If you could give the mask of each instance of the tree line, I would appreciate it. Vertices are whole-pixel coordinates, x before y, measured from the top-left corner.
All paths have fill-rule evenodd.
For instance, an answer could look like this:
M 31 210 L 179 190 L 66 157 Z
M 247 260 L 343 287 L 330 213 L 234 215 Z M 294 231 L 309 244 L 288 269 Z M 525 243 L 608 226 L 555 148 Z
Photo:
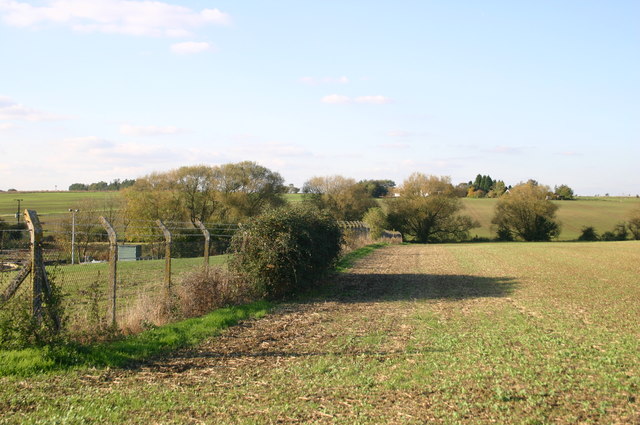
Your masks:
M 80 183 L 74 183 L 69 186 L 68 191 L 116 191 L 130 187 L 134 185 L 136 181 L 135 179 L 126 179 L 122 180 L 118 179 L 115 179 L 109 183 L 102 181 L 92 183 L 88 184 Z

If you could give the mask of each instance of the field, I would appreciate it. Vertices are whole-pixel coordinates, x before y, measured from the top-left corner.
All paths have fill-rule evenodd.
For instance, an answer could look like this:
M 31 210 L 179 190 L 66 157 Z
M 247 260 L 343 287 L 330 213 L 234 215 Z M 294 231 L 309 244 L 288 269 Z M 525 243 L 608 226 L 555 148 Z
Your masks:
M 633 209 L 640 207 L 640 199 L 627 197 L 591 197 L 589 198 L 581 198 L 571 201 L 551 201 L 559 206 L 557 217 L 561 223 L 561 232 L 559 240 L 575 240 L 580 236 L 582 227 L 587 226 L 594 226 L 599 234 L 613 229 L 616 224 L 628 220 L 628 216 Z M 480 222 L 481 228 L 471 229 L 471 236 L 476 235 L 480 237 L 492 237 L 496 236 L 491 230 L 491 221 L 497 201 L 496 199 L 483 199 L 463 198 L 464 212 Z
M 585 197 L 572 201 L 554 201 L 559 207 L 557 215 L 562 224 L 560 240 L 575 240 L 580 234 L 582 226 L 594 226 L 599 233 L 611 230 L 617 223 L 628 220 L 628 214 L 635 208 L 640 207 L 640 198 L 630 197 Z M 35 209 L 42 216 L 68 214 L 68 208 L 73 207 L 85 199 L 103 199 L 110 196 L 117 196 L 116 192 L 47 192 L 11 193 L 5 192 L 0 194 L 0 218 L 10 222 L 17 209 L 17 203 L 14 199 L 24 199 L 20 208 Z M 480 222 L 481 228 L 472 229 L 471 235 L 481 237 L 494 237 L 491 227 L 491 220 L 497 199 L 481 199 L 463 198 L 464 212 Z M 286 198 L 289 202 L 296 203 L 302 200 L 302 194 L 286 194 Z
M 331 277 L 325 296 L 280 304 L 271 315 L 231 328 L 197 348 L 185 350 L 124 369 L 82 369 L 63 374 L 0 379 L 0 423 L 230 423 L 463 424 L 633 424 L 640 423 L 640 292 L 638 256 L 640 241 L 585 243 L 511 243 L 389 246 L 375 251 L 347 272 Z

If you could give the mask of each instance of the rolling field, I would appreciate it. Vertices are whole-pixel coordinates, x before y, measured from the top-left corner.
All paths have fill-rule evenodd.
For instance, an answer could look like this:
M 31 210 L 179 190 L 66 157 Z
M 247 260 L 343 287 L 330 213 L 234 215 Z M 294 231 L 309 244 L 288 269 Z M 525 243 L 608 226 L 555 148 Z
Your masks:
M 580 234 L 583 226 L 594 226 L 599 234 L 613 229 L 616 224 L 627 220 L 632 210 L 640 207 L 640 199 L 636 198 L 616 197 L 593 197 L 589 198 L 581 198 L 571 201 L 551 201 L 559 206 L 557 217 L 561 223 L 561 232 L 559 240 L 576 240 Z M 496 237 L 491 230 L 491 223 L 497 199 L 484 199 L 462 198 L 464 208 L 463 213 L 471 216 L 480 222 L 481 228 L 471 229 L 471 236 L 476 235 L 480 237 Z
M 272 315 L 231 328 L 195 349 L 182 351 L 125 369 L 82 369 L 62 374 L 22 378 L 0 378 L 0 423 L 227 423 L 260 424 L 280 423 L 395 424 L 640 424 L 640 284 L 639 241 L 599 243 L 520 243 L 387 246 L 358 261 L 351 270 L 331 278 L 325 296 L 298 302 L 281 303 Z
M 559 240 L 574 240 L 578 237 L 583 226 L 594 226 L 599 233 L 611 230 L 618 223 L 628 219 L 628 214 L 635 208 L 640 207 L 640 199 L 632 197 L 585 197 L 572 201 L 552 201 L 560 206 L 557 215 L 563 226 Z M 118 192 L 45 192 L 11 193 L 0 193 L 0 218 L 10 222 L 17 209 L 17 202 L 13 199 L 23 199 L 21 209 L 27 208 L 34 209 L 41 215 L 55 215 L 68 214 L 68 208 L 75 206 L 81 201 L 87 199 L 103 199 L 110 196 L 118 196 Z M 471 236 L 486 237 L 495 237 L 491 229 L 491 221 L 497 199 L 483 199 L 463 198 L 464 212 L 480 222 L 481 227 L 471 231 Z M 288 194 L 284 197 L 290 202 L 294 203 L 301 202 L 303 194 Z

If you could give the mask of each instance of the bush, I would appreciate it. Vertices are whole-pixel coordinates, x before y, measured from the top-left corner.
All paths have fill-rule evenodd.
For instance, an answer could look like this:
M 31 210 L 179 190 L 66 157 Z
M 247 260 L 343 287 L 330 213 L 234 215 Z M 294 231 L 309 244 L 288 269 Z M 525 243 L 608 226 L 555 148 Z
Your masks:
M 594 227 L 590 226 L 584 226 L 582 229 L 581 234 L 578 238 L 579 241 L 597 241 L 600 239 Z
M 342 235 L 337 223 L 329 214 L 303 205 L 298 205 L 271 210 L 254 219 L 233 237 L 231 244 L 231 251 L 234 255 L 229 265 L 230 270 L 246 279 L 260 293 L 270 298 L 280 298 L 313 285 L 331 269 L 338 257 L 342 240 Z
M 370 230 L 370 235 L 371 239 L 375 240 L 379 239 L 382 235 L 384 230 L 388 227 L 387 217 L 382 208 L 378 207 L 369 208 L 363 217 L 363 221 L 369 226 Z
M 177 293 L 179 300 L 179 307 L 184 318 L 201 316 L 215 309 L 227 306 L 247 303 L 257 298 L 254 290 L 245 281 L 223 269 L 216 267 L 202 267 L 193 272 L 183 275 Z
M 623 222 L 616 225 L 612 231 L 608 231 L 603 233 L 601 240 L 606 241 L 623 241 L 627 239 L 629 234 L 626 223 Z

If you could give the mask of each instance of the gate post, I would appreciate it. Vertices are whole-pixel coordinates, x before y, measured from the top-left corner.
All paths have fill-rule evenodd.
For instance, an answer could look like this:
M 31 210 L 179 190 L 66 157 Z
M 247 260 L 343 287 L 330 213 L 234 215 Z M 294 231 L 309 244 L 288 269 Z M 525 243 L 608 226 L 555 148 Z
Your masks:
M 164 235 L 165 241 L 165 264 L 164 283 L 165 289 L 169 290 L 171 286 L 171 252 L 172 236 L 170 232 L 160 219 L 156 221 L 158 226 L 162 231 Z
M 41 323 L 43 314 L 42 308 L 43 300 L 44 278 L 43 274 L 45 273 L 42 251 L 42 228 L 36 211 L 26 209 L 24 212 L 24 217 L 30 233 L 30 246 L 31 268 L 32 304 L 32 313 L 38 324 Z
M 111 295 L 112 301 L 111 306 L 112 314 L 111 322 L 114 327 L 116 326 L 117 291 L 117 262 L 118 258 L 117 245 L 117 236 L 115 231 L 111 225 L 105 217 L 100 216 L 101 223 L 108 234 L 110 244 L 109 245 L 109 282 L 111 289 Z
M 201 221 L 197 219 L 195 219 L 195 225 L 200 229 L 203 234 L 205 239 L 204 250 L 204 264 L 208 266 L 209 264 L 210 239 L 210 234 L 209 232 Z

